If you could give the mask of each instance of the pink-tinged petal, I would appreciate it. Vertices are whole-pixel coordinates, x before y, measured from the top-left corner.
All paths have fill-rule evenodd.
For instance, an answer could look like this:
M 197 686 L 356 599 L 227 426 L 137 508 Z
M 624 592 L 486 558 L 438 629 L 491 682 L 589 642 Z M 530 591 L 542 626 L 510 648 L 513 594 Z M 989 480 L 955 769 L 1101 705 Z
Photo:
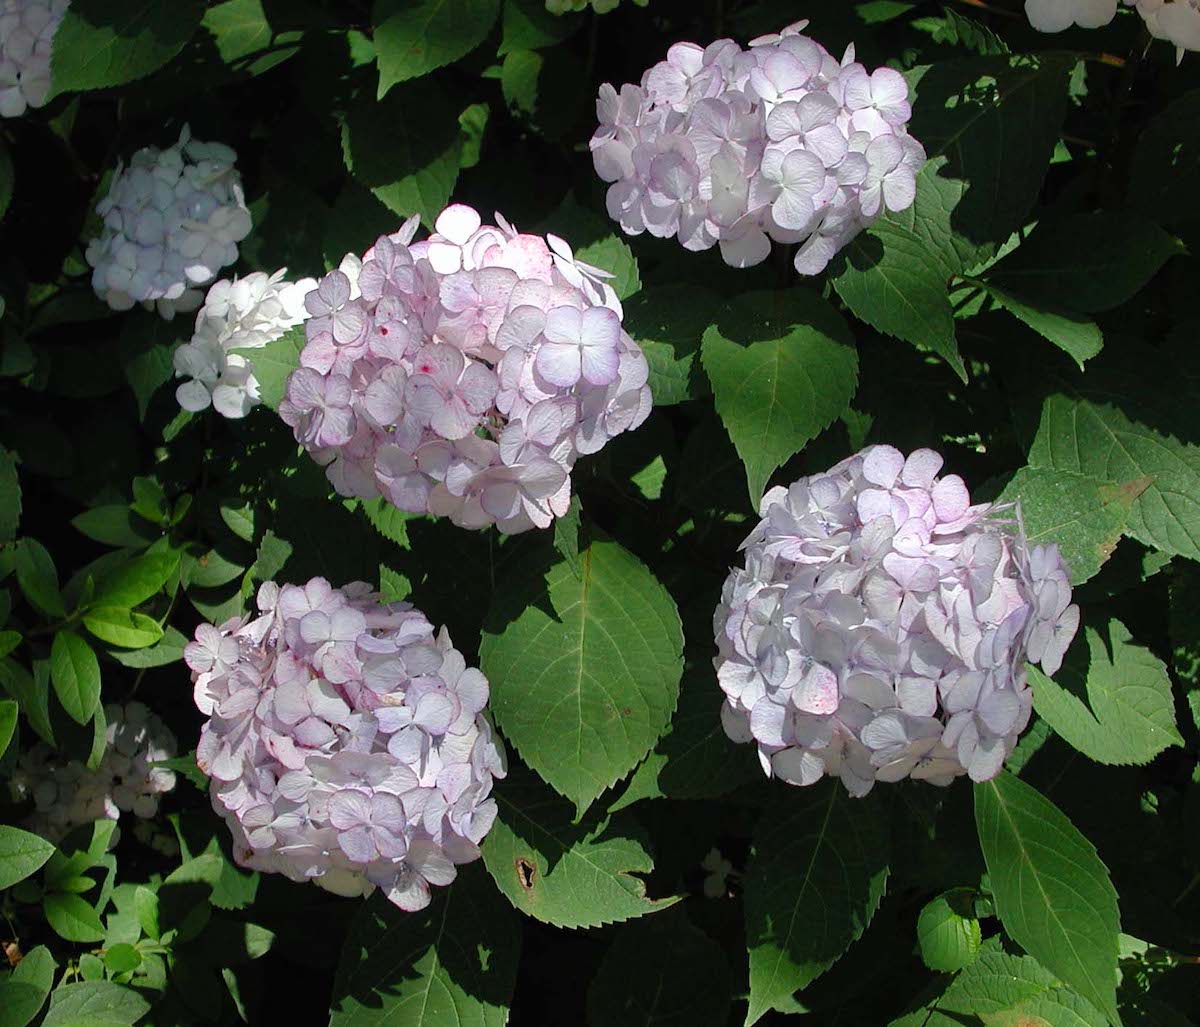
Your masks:
M 462 248 L 456 244 L 433 240 L 428 243 L 427 259 L 434 271 L 442 275 L 448 275 L 458 272 L 462 267 Z
M 592 307 L 583 312 L 579 341 L 582 346 L 590 348 L 611 349 L 615 352 L 619 343 L 621 331 L 620 321 L 614 311 L 604 307 Z
M 889 490 L 893 488 L 904 467 L 905 462 L 902 452 L 889 445 L 877 445 L 868 450 L 863 460 L 862 474 L 866 479 L 876 485 Z
M 329 815 L 330 823 L 339 830 L 347 830 L 363 824 L 371 823 L 372 816 L 372 799 L 362 792 L 346 789 L 335 793 L 329 800 Z
M 498 380 L 494 372 L 481 363 L 473 361 L 467 367 L 457 385 L 457 390 L 468 410 L 476 414 L 483 414 L 492 406 L 499 386 Z
M 865 489 L 857 496 L 857 510 L 860 523 L 865 525 L 879 517 L 887 516 L 891 518 L 893 510 L 892 499 L 889 493 L 880 489 Z
M 546 317 L 546 321 L 543 333 L 546 339 L 552 343 L 575 346 L 580 345 L 583 321 L 583 312 L 575 307 L 559 306 L 550 310 Z
M 421 697 L 414 711 L 414 724 L 433 735 L 443 734 L 458 712 L 454 699 L 444 693 L 430 692 Z
M 887 176 L 882 185 L 884 205 L 893 212 L 905 210 L 915 202 L 916 192 L 916 178 L 912 173 L 904 169 L 900 169 Z
M 368 827 L 362 826 L 356 826 L 338 833 L 337 838 L 338 845 L 347 858 L 354 862 L 366 864 L 372 862 L 378 853 L 372 833 Z
M 861 738 L 864 745 L 873 750 L 878 751 L 907 745 L 909 740 L 904 718 L 894 713 L 883 713 L 866 725 L 861 732 Z
M 947 475 L 938 481 L 931 491 L 934 510 L 939 522 L 950 522 L 962 517 L 970 505 L 969 492 L 962 478 L 957 475 Z
M 581 353 L 577 344 L 559 344 L 547 342 L 542 344 L 538 349 L 535 360 L 535 367 L 545 380 L 556 387 L 569 388 L 579 380 L 581 373 Z
M 589 346 L 581 351 L 581 376 L 592 385 L 601 386 L 608 385 L 618 378 L 620 359 L 617 347 L 603 348 Z
M 299 628 L 301 637 L 307 644 L 319 644 L 330 638 L 331 632 L 331 622 L 329 616 L 322 611 L 312 611 L 301 619 Z
M 452 204 L 443 210 L 435 221 L 435 232 L 460 246 L 465 245 L 470 238 L 483 225 L 480 216 L 473 208 L 463 204 Z
M 719 244 L 722 257 L 726 264 L 736 268 L 744 268 L 757 265 L 767 258 L 771 251 L 771 241 L 763 231 L 755 225 L 742 230 L 737 236 L 723 237 Z
M 551 496 L 561 488 L 567 477 L 567 472 L 559 463 L 548 457 L 532 457 L 519 468 L 519 481 L 526 493 L 537 500 Z
M 460 676 L 454 687 L 454 691 L 465 708 L 474 714 L 483 710 L 487 703 L 489 696 L 489 682 L 482 672 L 475 668 L 468 668 Z
M 481 493 L 480 500 L 483 510 L 490 516 L 498 520 L 506 520 L 515 516 L 520 510 L 520 487 L 515 481 L 500 481 L 489 484 Z
M 385 893 L 390 902 L 406 912 L 417 912 L 427 907 L 431 901 L 429 885 L 422 877 L 415 873 L 402 873 L 392 885 L 388 886 Z
M 459 396 L 455 395 L 436 407 L 430 420 L 430 426 L 434 432 L 446 439 L 454 441 L 468 437 L 479 423 L 480 417 L 470 411 Z
M 792 747 L 774 754 L 771 758 L 771 768 L 776 776 L 789 783 L 804 786 L 813 784 L 820 779 L 824 772 L 824 760 L 819 756 L 805 749 Z
M 838 677 L 832 670 L 820 664 L 814 664 L 809 672 L 794 689 L 792 699 L 795 706 L 803 712 L 819 715 L 831 714 L 837 710 L 839 703 Z
M 763 744 L 782 747 L 787 744 L 783 737 L 783 730 L 786 724 L 787 714 L 784 707 L 763 697 L 755 704 L 750 716 L 750 728 L 754 738 Z
M 291 374 L 287 383 L 287 394 L 290 401 L 299 409 L 303 411 L 310 410 L 324 403 L 325 387 L 325 379 L 317 371 L 302 366 Z
M 406 861 L 413 870 L 431 884 L 439 886 L 450 885 L 457 875 L 456 869 L 438 846 L 431 842 L 422 839 L 413 842 Z
M 799 103 L 795 101 L 787 101 L 776 106 L 767 117 L 766 124 L 768 138 L 774 142 L 779 142 L 789 138 L 802 135 L 804 130 L 802 110 Z
M 944 463 L 942 456 L 932 449 L 919 449 L 912 452 L 906 460 L 901 476 L 902 482 L 909 487 L 926 489 L 930 487 Z
M 370 798 L 370 820 L 373 825 L 395 833 L 402 833 L 407 824 L 407 820 L 404 809 L 399 799 L 394 795 L 384 792 L 376 791 Z

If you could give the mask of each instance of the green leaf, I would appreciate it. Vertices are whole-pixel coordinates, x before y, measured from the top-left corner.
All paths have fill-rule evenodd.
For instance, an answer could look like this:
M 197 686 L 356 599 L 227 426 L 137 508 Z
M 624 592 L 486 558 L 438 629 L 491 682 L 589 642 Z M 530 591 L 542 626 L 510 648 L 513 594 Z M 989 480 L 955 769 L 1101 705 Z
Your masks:
M 133 945 L 128 943 L 120 943 L 107 948 L 104 954 L 104 964 L 111 972 L 116 973 L 128 972 L 134 970 L 141 965 L 142 959 L 141 955 Z
M 1082 370 L 1085 361 L 1097 355 L 1103 347 L 1103 333 L 1096 323 L 1078 314 L 1055 307 L 1051 308 L 1041 305 L 1033 305 L 987 282 L 980 282 L 995 301 L 1030 328 L 1071 356 Z
M 668 284 L 644 289 L 624 304 L 623 327 L 641 347 L 649 365 L 649 384 L 655 406 L 675 404 L 707 394 L 709 389 L 698 360 L 705 330 L 717 320 L 721 302 L 717 295 L 702 288 L 680 284 Z
M 380 103 L 363 98 L 349 109 L 342 127 L 342 144 L 345 163 L 357 181 L 368 188 L 389 210 L 403 218 L 419 213 L 428 227 L 448 202 L 458 177 L 462 137 L 457 120 L 458 114 L 444 93 L 429 82 L 417 82 L 391 93 Z
M 1025 467 L 1015 474 L 997 501 L 1003 503 L 1020 501 L 1027 539 L 1032 544 L 1058 544 L 1073 583 L 1077 585 L 1093 577 L 1112 554 L 1126 526 L 1133 502 L 1151 483 L 1148 478 L 1117 485 L 1069 472 Z
M 22 495 L 16 467 L 16 459 L 14 455 L 0 446 L 0 543 L 11 542 L 16 536 L 22 505 Z
M 38 1014 L 51 991 L 56 963 L 46 946 L 38 946 L 26 954 L 9 976 L 0 983 L 0 1027 L 26 1027 Z
M 113 650 L 109 654 L 114 660 L 124 666 L 137 669 L 164 666 L 182 659 L 184 649 L 190 639 L 172 626 L 168 625 L 161 640 L 150 647 L 131 651 Z
M 1048 799 L 1006 771 L 993 780 L 975 785 L 975 817 L 997 913 L 1007 933 L 1040 963 L 1104 1012 L 1112 1024 L 1120 1024 L 1116 1002 L 1118 936 L 1120 932 L 1117 894 L 1094 847 Z
M 277 537 L 269 528 L 265 533 L 259 545 L 254 562 L 247 575 L 251 581 L 264 581 L 271 580 L 283 569 L 293 552 L 291 543 Z
M 555 520 L 553 538 L 555 550 L 563 559 L 577 578 L 581 578 L 582 572 L 580 557 L 580 540 L 582 507 L 578 495 L 572 495 L 567 512 Z
M 665 913 L 620 925 L 587 991 L 587 1023 L 593 1027 L 631 1024 L 646 1025 L 686 1025 L 690 1027 L 723 1027 L 727 1023 L 731 990 L 729 965 L 721 947 L 689 923 L 680 906 Z
M 666 797 L 674 799 L 694 799 L 711 798 L 726 794 L 741 785 L 762 778 L 762 771 L 753 747 L 735 744 L 728 737 L 719 718 L 720 697 L 714 694 L 711 666 L 686 670 L 682 681 L 679 703 L 667 731 L 630 777 L 628 786 L 609 808 L 614 813 L 640 800 Z
M 962 380 L 966 380 L 965 368 L 958 350 L 946 271 L 928 245 L 913 231 L 887 220 L 882 220 L 846 246 L 844 260 L 832 281 L 838 294 L 856 316 L 881 332 L 932 350 L 945 359 Z
M 140 649 L 153 645 L 163 637 L 163 630 L 153 618 L 121 607 L 99 606 L 90 609 L 83 619 L 85 627 L 98 638 L 110 644 L 130 649 Z
M 226 503 L 222 503 L 219 508 L 220 517 L 227 527 L 238 537 L 247 542 L 253 542 L 255 534 L 255 512 L 252 504 L 246 503 L 239 507 L 234 507 Z
M 858 360 L 849 328 L 831 306 L 809 290 L 794 288 L 785 293 L 754 293 L 742 296 L 729 305 L 723 317 L 703 334 L 702 361 L 712 386 L 718 412 L 746 468 L 751 502 L 756 509 L 771 474 L 847 409 L 857 387 Z
M 404 549 L 409 548 L 409 541 L 407 523 L 419 516 L 399 509 L 381 497 L 372 499 L 362 501 L 360 505 L 374 529 L 385 538 Z
M 18 582 L 28 601 L 46 616 L 61 618 L 66 616 L 66 611 L 59 587 L 57 572 L 53 559 L 42 543 L 30 538 L 23 538 L 17 544 L 15 551 L 15 569 Z
M 575 258 L 610 273 L 613 277 L 606 280 L 620 299 L 625 300 L 639 292 L 641 285 L 638 264 L 631 248 L 626 242 L 614 233 L 606 233 L 603 237 L 582 245 L 573 251 Z
M 1167 225 L 1195 220 L 1193 201 L 1200 184 L 1200 90 L 1192 90 L 1178 98 L 1143 127 L 1138 136 L 1130 176 L 1127 198 L 1129 204 L 1155 221 Z
M 882 898 L 889 872 L 886 816 L 877 796 L 851 798 L 838 780 L 829 780 L 801 791 L 777 784 L 772 804 L 762 813 L 753 840 L 753 855 L 745 876 L 746 939 L 749 952 L 750 997 L 746 1025 L 754 1024 L 772 1009 L 789 1010 L 792 994 L 823 974 L 867 928 Z
M 1036 711 L 1066 742 L 1095 761 L 1106 764 L 1146 764 L 1168 746 L 1184 744 L 1176 726 L 1171 682 L 1164 664 L 1147 649 L 1133 643 L 1131 635 L 1121 622 L 1113 619 L 1103 632 L 1091 626 L 1084 628 L 1089 660 L 1069 658 L 1054 681 L 1030 665 L 1029 669 Z M 1081 700 L 1086 688 L 1087 703 Z
M 464 865 L 450 887 L 436 889 L 430 906 L 414 914 L 400 910 L 378 892 L 361 905 L 348 934 L 334 984 L 329 1027 L 363 1027 L 388 1023 L 427 1027 L 453 1024 L 457 1027 L 502 1027 L 507 1021 L 516 974 L 521 938 L 520 922 L 510 905 L 498 894 L 480 865 Z
M 64 985 L 54 991 L 42 1027 L 79 1027 L 83 1024 L 100 1025 L 120 1025 L 127 1027 L 136 1023 L 150 1010 L 150 1003 L 135 990 L 110 982 L 98 981 Z
M 8 888 L 31 875 L 41 868 L 55 851 L 54 845 L 38 836 L 15 827 L 0 825 L 0 889 Z
M 1156 273 L 1168 258 L 1183 251 L 1182 244 L 1155 224 L 1135 214 L 1122 211 L 1106 211 L 1041 221 L 1026 241 L 992 268 L 988 278 L 1003 289 L 1010 289 L 1033 302 L 1092 314 L 1112 309 L 1132 298 Z
M 134 514 L 126 504 L 112 504 L 94 507 L 71 519 L 71 524 L 85 536 L 106 545 L 117 547 L 144 547 L 156 537 L 157 533 L 148 522 Z
M 382 100 L 394 84 L 425 75 L 435 69 L 458 60 L 484 41 L 499 14 L 500 0 L 376 0 L 373 11 L 374 37 L 378 55 L 379 79 L 378 98 Z
M 10 152 L 6 143 L 0 140 L 0 219 L 7 212 L 13 192 L 15 176 Z
M 113 573 L 104 577 L 98 586 L 94 602 L 98 606 L 136 607 L 161 591 L 178 568 L 181 554 L 176 550 L 157 550 L 140 555 L 121 566 Z
M 54 36 L 51 61 L 52 75 L 52 94 L 106 88 L 137 80 L 157 70 L 180 52 L 199 25 L 206 5 L 203 0 L 73 0 Z
M 613 541 L 596 541 L 581 553 L 582 573 L 577 578 L 565 560 L 533 562 L 498 583 L 484 628 L 480 665 L 491 683 L 491 713 L 527 763 L 582 811 L 642 759 L 665 729 L 677 702 L 683 638 L 679 616 L 670 595 L 639 560 Z
M 677 898 L 650 899 L 640 875 L 654 870 L 646 834 L 629 813 L 609 816 L 593 811 L 574 824 L 571 804 L 553 793 L 527 771 L 515 766 L 495 792 L 499 815 L 482 846 L 485 865 L 499 888 L 520 912 L 559 927 L 592 927 L 639 917 L 674 904 Z
M 547 12 L 543 0 L 504 0 L 501 42 L 496 55 L 502 57 L 515 50 L 533 50 L 549 48 L 560 43 L 580 27 L 582 19 L 570 16 L 557 17 Z
M 15 733 L 19 708 L 17 703 L 12 700 L 0 700 L 0 758 L 4 755 Z
M 939 972 L 957 972 L 970 965 L 978 957 L 982 942 L 980 923 L 972 913 L 972 893 L 960 890 L 948 892 L 927 903 L 918 915 L 917 936 L 922 958 L 927 968 Z
M 260 396 L 263 403 L 276 412 L 285 395 L 287 378 L 299 365 L 299 355 L 306 343 L 305 326 L 301 324 L 289 329 L 283 336 L 261 348 L 235 349 L 230 351 L 243 357 L 252 368 L 259 385 Z
M 1073 54 L 1047 53 L 1035 55 L 1007 55 L 944 61 L 908 73 L 914 116 L 908 128 L 923 142 L 930 159 L 918 178 L 917 198 L 912 208 L 887 218 L 913 231 L 943 262 L 951 274 L 967 270 L 993 255 L 1012 233 L 1021 228 L 1039 195 L 1067 111 L 1069 75 L 1077 60 Z
M 1179 373 L 1152 351 L 1127 347 L 1128 366 L 1090 370 L 1084 379 L 1052 381 L 1053 392 L 1043 403 L 1040 423 L 1029 453 L 1030 466 L 1083 475 L 1110 482 L 1150 482 L 1136 498 L 1129 513 L 1128 533 L 1142 543 L 1172 554 L 1200 560 L 1200 447 L 1183 442 L 1172 430 L 1188 407 L 1172 404 L 1168 395 L 1159 391 L 1157 383 L 1173 380 Z
M 272 28 L 261 0 L 226 0 L 209 8 L 204 15 L 202 25 L 212 36 L 221 59 L 228 64 L 233 64 L 252 75 L 261 74 L 297 53 L 302 32 L 290 31 L 276 34 Z
M 88 902 L 77 894 L 57 892 L 47 894 L 43 901 L 43 910 L 50 927 L 65 940 L 75 942 L 90 942 L 104 940 L 105 930 L 94 907 Z
M 101 678 L 99 664 L 95 653 L 85 640 L 70 631 L 59 631 L 55 634 L 51 650 L 51 679 L 57 696 L 65 711 L 79 724 L 85 724 L 90 721 L 99 702 L 101 689 Z
M 7 656 L 16 649 L 23 639 L 23 636 L 18 632 L 10 630 L 0 631 L 0 658 Z
M 173 346 L 161 343 L 145 344 L 144 340 L 140 340 L 143 344 L 141 348 L 124 359 L 124 376 L 134 395 L 140 421 L 144 421 L 151 401 L 158 390 L 174 378 Z M 171 336 L 180 332 L 178 327 L 159 327 L 167 323 L 161 322 L 156 327 L 156 335 L 151 337 Z
M 49 718 L 48 700 L 49 696 L 49 670 L 48 661 L 36 661 L 33 668 L 39 671 L 40 680 L 36 680 L 24 667 L 12 660 L 4 659 L 0 661 L 0 682 L 17 703 L 35 732 L 51 746 L 55 745 L 54 733 Z
M 1172 667 L 1182 686 L 1192 715 L 1193 724 L 1200 729 L 1200 569 L 1191 563 L 1178 569 L 1171 579 L 1169 586 L 1169 611 L 1168 626 L 1172 650 L 1171 659 Z

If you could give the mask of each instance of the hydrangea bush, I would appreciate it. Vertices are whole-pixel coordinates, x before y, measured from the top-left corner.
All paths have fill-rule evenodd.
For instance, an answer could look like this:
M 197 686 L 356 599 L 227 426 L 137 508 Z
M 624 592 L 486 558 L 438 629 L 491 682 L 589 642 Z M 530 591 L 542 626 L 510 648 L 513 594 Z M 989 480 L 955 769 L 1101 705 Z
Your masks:
M 306 0 L 0 0 L 0 943 L 0 1026 L 270 1024 L 556 1025 L 1090 1027 L 1200 1024 L 1200 368 L 1195 357 L 1200 11 L 1194 0 Z

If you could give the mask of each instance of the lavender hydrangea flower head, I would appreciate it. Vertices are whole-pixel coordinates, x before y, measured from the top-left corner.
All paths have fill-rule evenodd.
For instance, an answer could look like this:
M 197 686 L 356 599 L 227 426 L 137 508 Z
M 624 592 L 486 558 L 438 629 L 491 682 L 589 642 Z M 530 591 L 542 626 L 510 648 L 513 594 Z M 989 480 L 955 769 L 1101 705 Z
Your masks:
M 753 40 L 746 51 L 727 38 L 703 47 L 686 41 L 672 45 L 665 60 L 646 71 L 639 85 L 602 85 L 597 104 L 599 125 L 590 143 L 597 174 L 610 184 L 606 206 L 626 233 L 677 238 L 686 249 L 703 250 L 718 244 L 727 264 L 749 267 L 766 259 L 773 242 L 801 244 L 795 258 L 796 271 L 807 276 L 821 272 L 839 249 L 886 211 L 902 211 L 915 201 L 916 177 L 927 159 L 923 147 L 906 131 L 911 112 L 905 79 L 889 67 L 870 72 L 856 60 L 851 46 L 840 62 L 803 32 L 808 22 L 797 22 L 778 33 Z
M 122 812 L 144 819 L 157 815 L 159 796 L 173 789 L 177 780 L 174 771 L 152 765 L 176 756 L 176 740 L 167 726 L 142 703 L 132 701 L 124 706 L 113 704 L 105 706 L 106 748 L 98 766 L 92 770 L 77 760 L 65 762 L 57 760 L 48 746 L 41 742 L 24 752 L 10 783 L 15 800 L 32 799 L 35 809 L 26 826 L 49 840 L 58 841 L 76 826 L 103 819 L 118 820 Z
M 209 290 L 203 307 L 197 314 L 194 337 L 174 352 L 175 375 L 190 379 L 179 386 L 175 394 L 182 409 L 197 412 L 211 406 L 225 418 L 242 418 L 259 403 L 258 384 L 246 359 L 233 350 L 261 348 L 280 338 L 288 328 L 301 323 L 308 315 L 304 305 L 304 296 L 316 286 L 316 280 L 307 278 L 294 282 L 285 280 L 286 268 L 271 275 L 258 271 L 239 279 L 217 281 Z
M 243 866 L 313 883 L 341 895 L 366 895 L 379 886 L 400 909 L 418 910 L 430 903 L 430 887 L 450 884 L 458 866 L 474 860 L 496 816 L 496 802 L 489 797 L 494 779 L 505 777 L 505 755 L 484 711 L 489 698 L 488 680 L 454 649 L 445 628 L 436 633 L 428 620 L 408 603 L 381 605 L 369 586 L 360 582 L 336 589 L 321 577 L 300 586 L 265 583 L 258 592 L 259 617 L 200 627 L 185 651 L 198 707 L 207 717 L 197 749 L 197 763 L 211 778 L 211 803 L 232 830 L 235 858 Z
M 20 117 L 28 107 L 40 108 L 47 102 L 51 85 L 50 61 L 53 39 L 69 5 L 69 0 L 0 0 L 0 117 Z
M 343 496 L 382 497 L 402 510 L 448 517 L 457 525 L 476 529 L 495 523 L 505 534 L 546 527 L 569 508 L 571 471 L 579 455 L 597 452 L 613 436 L 640 426 L 651 410 L 647 360 L 621 325 L 622 308 L 605 272 L 578 260 L 565 240 L 521 233 L 497 214 L 497 225 L 485 225 L 473 209 L 456 203 L 439 214 L 433 235 L 416 243 L 417 218 L 410 219 L 397 233 L 381 237 L 362 259 L 350 254 L 307 295 L 306 344 L 278 412 Z
M 762 519 L 744 542 L 745 567 L 731 571 L 714 617 L 717 676 L 724 692 L 723 725 L 732 740 L 756 743 L 764 770 L 792 784 L 811 785 L 824 775 L 839 776 L 851 795 L 864 796 L 877 781 L 893 782 L 909 776 L 945 786 L 962 773 L 979 782 L 997 775 L 1031 716 L 1031 694 L 1026 682 L 1026 661 L 1038 662 L 1047 674 L 1056 673 L 1080 623 L 1066 570 L 1056 546 L 1027 546 L 1018 509 L 973 504 L 960 476 L 941 474 L 944 459 L 931 449 L 917 450 L 906 457 L 892 446 L 872 446 L 823 473 L 768 491 L 759 507 Z
M 118 166 L 107 195 L 96 207 L 104 226 L 101 235 L 90 242 L 85 255 L 93 269 L 92 282 L 96 294 L 114 310 L 128 310 L 139 302 L 170 320 L 176 312 L 197 310 L 203 297 L 201 289 L 214 281 L 222 268 L 237 261 L 237 244 L 248 235 L 253 222 L 244 201 L 240 175 L 235 169 L 236 153 L 224 144 L 195 141 L 186 125 L 177 143 L 163 151 L 151 146 L 137 151 L 127 167 Z

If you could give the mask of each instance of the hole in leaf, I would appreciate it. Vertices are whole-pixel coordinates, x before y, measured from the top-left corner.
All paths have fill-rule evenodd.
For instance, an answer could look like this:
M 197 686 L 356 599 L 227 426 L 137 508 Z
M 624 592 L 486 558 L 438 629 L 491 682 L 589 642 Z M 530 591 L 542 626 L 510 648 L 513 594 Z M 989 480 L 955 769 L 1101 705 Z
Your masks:
M 522 857 L 518 857 L 515 861 L 515 866 L 517 873 L 518 879 L 523 889 L 528 891 L 532 889 L 536 878 L 537 870 L 535 865 Z

